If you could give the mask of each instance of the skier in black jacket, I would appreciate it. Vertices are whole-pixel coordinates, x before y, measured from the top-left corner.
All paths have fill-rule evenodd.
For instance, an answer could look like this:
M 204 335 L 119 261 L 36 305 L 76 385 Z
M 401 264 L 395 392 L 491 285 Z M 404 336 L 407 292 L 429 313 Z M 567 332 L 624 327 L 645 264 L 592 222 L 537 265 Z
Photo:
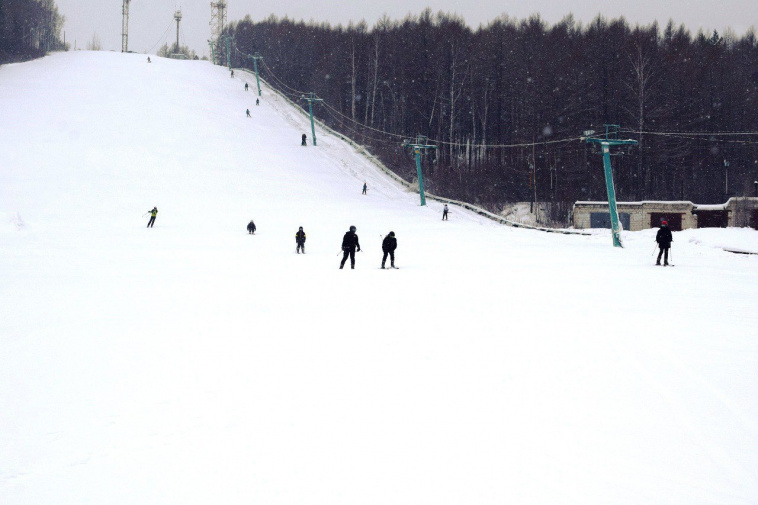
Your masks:
M 394 261 L 394 252 L 397 247 L 397 241 L 395 237 L 395 233 L 391 230 L 388 235 L 384 239 L 382 243 L 383 256 L 382 261 L 381 268 L 384 269 L 386 260 L 388 255 L 390 256 L 391 264 L 391 268 L 395 268 Z
M 252 219 L 247 226 L 247 231 L 248 229 L 249 234 L 254 234 L 256 230 L 256 227 Z
M 300 250 L 304 255 L 304 244 L 306 240 L 306 235 L 304 231 L 302 226 L 300 226 L 298 232 L 296 232 L 296 242 L 297 246 L 296 250 L 298 254 L 300 254 Z
M 661 256 L 664 255 L 664 266 L 668 266 L 668 256 L 670 247 L 673 240 L 672 233 L 668 227 L 668 223 L 664 220 L 661 224 L 661 226 L 656 235 L 656 241 L 660 249 L 657 259 L 656 265 L 660 265 Z
M 343 257 L 340 266 L 341 270 L 344 266 L 348 257 L 350 257 L 351 263 L 351 268 L 354 269 L 355 265 L 355 252 L 361 250 L 358 237 L 356 234 L 356 226 L 350 226 L 349 231 L 344 235 L 342 245 Z

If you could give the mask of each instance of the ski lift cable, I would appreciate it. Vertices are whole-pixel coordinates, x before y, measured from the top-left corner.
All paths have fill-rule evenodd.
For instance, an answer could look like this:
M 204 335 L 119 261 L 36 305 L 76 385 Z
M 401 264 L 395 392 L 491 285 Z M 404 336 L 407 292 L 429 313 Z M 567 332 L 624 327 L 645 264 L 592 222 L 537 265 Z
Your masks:
M 406 138 L 407 136 L 384 131 L 364 124 L 343 114 L 334 108 L 324 101 L 323 104 L 326 108 L 331 110 L 338 115 L 343 118 L 347 120 L 355 123 L 363 128 L 379 133 L 390 136 L 401 138 Z
M 168 25 L 162 36 L 160 38 L 157 43 L 148 50 L 148 53 L 152 53 L 153 49 L 157 46 L 162 42 L 163 42 L 170 29 L 172 28 L 174 21 L 172 20 Z
M 649 131 L 627 130 L 621 130 L 621 132 L 627 133 L 651 135 L 672 136 L 706 137 L 711 136 L 758 136 L 758 132 L 663 132 Z
M 267 70 L 280 84 L 294 93 L 303 95 L 308 94 L 307 92 L 298 90 L 289 86 L 274 74 L 270 67 L 266 62 L 265 60 L 266 59 L 262 60 L 264 66 Z
M 546 141 L 511 144 L 464 144 L 457 142 L 438 141 L 430 138 L 426 141 L 442 145 L 460 147 L 485 148 L 517 148 L 573 142 L 581 139 L 581 137 L 571 137 L 569 138 Z M 321 101 L 324 106 L 343 118 L 371 131 L 398 138 L 406 138 L 408 136 L 389 132 L 371 127 L 364 124 L 343 114 L 329 105 L 326 101 Z M 283 86 L 295 93 L 304 94 L 308 93 L 299 91 L 287 85 L 272 72 L 265 60 L 263 60 L 263 64 L 273 78 Z M 235 47 L 241 54 L 245 54 Z
M 702 140 L 706 137 L 716 137 L 733 136 L 737 135 L 742 136 L 749 136 L 758 135 L 758 133 L 744 132 L 721 132 L 707 133 L 695 132 L 691 133 L 669 132 L 643 132 L 628 130 L 623 133 L 629 133 L 662 136 L 670 139 L 693 140 Z M 744 140 L 734 140 L 719 138 L 719 142 L 728 143 L 750 145 L 758 144 L 758 141 Z
M 342 122 L 339 117 L 334 114 L 330 107 L 327 112 L 336 122 L 340 123 L 341 127 L 346 129 L 351 132 L 354 132 L 356 136 L 360 136 L 378 143 L 389 144 L 396 145 L 396 141 L 369 136 L 364 132 L 358 130 L 343 123 Z

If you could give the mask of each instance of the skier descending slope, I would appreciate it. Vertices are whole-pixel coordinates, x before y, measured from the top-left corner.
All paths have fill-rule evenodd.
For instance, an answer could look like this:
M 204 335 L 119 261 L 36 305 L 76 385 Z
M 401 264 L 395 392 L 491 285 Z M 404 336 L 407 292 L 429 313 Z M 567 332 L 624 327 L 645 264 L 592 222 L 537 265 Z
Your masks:
M 148 227 L 152 228 L 156 219 L 158 211 L 157 207 L 154 207 L 151 211 L 147 211 L 149 212 L 151 216 L 147 226 Z
M 256 225 L 255 225 L 253 220 L 251 219 L 247 226 L 247 231 L 248 229 L 249 234 L 254 234 L 256 230 Z
M 391 264 L 391 268 L 396 268 L 394 264 L 394 252 L 397 247 L 397 242 L 394 231 L 390 231 L 388 235 L 384 239 L 382 243 L 383 256 L 382 261 L 381 268 L 384 269 L 386 261 L 388 255 L 390 256 Z
M 355 269 L 355 252 L 361 250 L 358 237 L 356 233 L 356 226 L 350 226 L 349 231 L 344 235 L 342 245 L 343 257 L 339 268 L 342 269 L 348 257 L 350 257 L 351 263 L 351 268 Z

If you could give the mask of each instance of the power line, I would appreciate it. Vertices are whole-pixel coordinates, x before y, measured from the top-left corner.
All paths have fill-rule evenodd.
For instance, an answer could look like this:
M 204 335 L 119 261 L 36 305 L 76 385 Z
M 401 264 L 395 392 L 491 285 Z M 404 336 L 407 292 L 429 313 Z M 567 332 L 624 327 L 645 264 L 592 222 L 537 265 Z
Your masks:
M 621 130 L 622 132 L 627 133 L 668 136 L 697 136 L 701 137 L 716 136 L 758 136 L 758 132 L 663 132 L 647 131 L 625 130 Z
M 172 27 L 174 22 L 174 20 L 170 21 L 166 29 L 161 37 L 155 45 L 150 48 L 147 52 L 152 54 L 153 49 L 157 46 L 162 42 L 163 42 L 169 31 Z

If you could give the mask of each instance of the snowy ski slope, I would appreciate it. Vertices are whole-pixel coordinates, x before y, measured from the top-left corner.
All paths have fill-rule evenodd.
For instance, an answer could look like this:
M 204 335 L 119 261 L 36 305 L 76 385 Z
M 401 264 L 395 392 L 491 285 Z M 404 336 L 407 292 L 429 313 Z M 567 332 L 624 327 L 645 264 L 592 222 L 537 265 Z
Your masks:
M 758 251 L 754 230 L 692 230 L 674 234 L 673 269 L 653 267 L 654 230 L 624 234 L 625 249 L 613 249 L 606 230 L 590 236 L 565 236 L 505 227 L 455 207 L 446 223 L 436 201 L 426 207 L 342 141 L 318 131 L 318 147 L 300 147 L 300 134 L 311 132 L 304 116 L 267 88 L 256 108 L 253 79 L 248 93 L 241 78 L 211 64 L 105 52 L 75 52 L 0 68 L 0 503 L 12 505 L 157 504 L 377 505 L 628 504 L 758 504 L 758 256 L 728 254 L 719 247 Z M 341 237 L 350 225 L 357 226 L 362 248 L 355 270 L 338 270 Z M 398 235 L 397 270 L 379 271 L 381 238 L 392 229 Z M 305 255 L 295 255 L 294 235 L 300 225 L 308 235 Z M 160 209 L 154 229 L 145 229 L 147 210 Z M 254 237 L 244 230 L 251 217 L 259 228 Z

